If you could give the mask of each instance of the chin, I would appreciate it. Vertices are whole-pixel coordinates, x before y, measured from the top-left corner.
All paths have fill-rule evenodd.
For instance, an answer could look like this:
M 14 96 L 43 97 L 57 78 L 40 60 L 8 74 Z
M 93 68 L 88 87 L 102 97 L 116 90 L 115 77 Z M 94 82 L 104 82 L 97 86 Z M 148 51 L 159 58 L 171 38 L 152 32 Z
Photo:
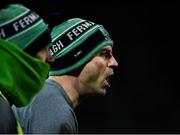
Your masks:
M 105 88 L 104 88 L 102 89 L 98 92 L 100 95 L 106 95 L 107 92 Z
M 102 87 L 97 87 L 92 90 L 91 92 L 94 94 L 102 95 L 106 95 L 107 93 L 107 88 L 104 86 L 100 86 Z
M 106 94 L 106 91 L 102 93 L 103 96 L 107 95 Z

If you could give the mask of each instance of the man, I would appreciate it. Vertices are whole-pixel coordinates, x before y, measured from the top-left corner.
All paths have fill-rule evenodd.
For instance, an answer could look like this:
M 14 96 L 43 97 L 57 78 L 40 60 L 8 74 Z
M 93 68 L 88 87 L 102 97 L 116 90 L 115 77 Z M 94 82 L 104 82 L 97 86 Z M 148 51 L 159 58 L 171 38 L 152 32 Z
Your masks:
M 25 133 L 42 133 L 59 134 L 63 133 L 74 134 L 78 133 L 78 123 L 75 114 L 73 110 L 80 102 L 83 97 L 92 94 L 98 94 L 105 95 L 107 90 L 110 86 L 109 77 L 114 74 L 113 69 L 119 65 L 112 54 L 112 50 L 113 42 L 110 37 L 108 33 L 101 24 L 99 25 L 89 21 L 78 18 L 73 18 L 55 27 L 52 31 L 52 40 L 53 44 L 49 48 L 50 52 L 55 58 L 55 63 L 52 64 L 52 67 L 49 73 L 49 77 L 46 81 L 45 85 L 42 90 L 33 100 L 28 106 L 21 108 L 13 108 L 17 118 L 22 125 Z
M 11 4 L 6 7 L 1 9 L 0 10 L 0 59 L 1 63 L 0 74 L 0 133 L 17 133 L 17 124 L 13 113 L 10 106 L 14 104 L 19 107 L 27 105 L 31 100 L 34 95 L 37 94 L 42 87 L 46 78 L 48 74 L 49 68 L 49 64 L 44 62 L 52 62 L 53 60 L 52 56 L 49 53 L 47 47 L 51 42 L 51 39 L 48 27 L 44 21 L 39 15 L 27 8 L 20 4 Z

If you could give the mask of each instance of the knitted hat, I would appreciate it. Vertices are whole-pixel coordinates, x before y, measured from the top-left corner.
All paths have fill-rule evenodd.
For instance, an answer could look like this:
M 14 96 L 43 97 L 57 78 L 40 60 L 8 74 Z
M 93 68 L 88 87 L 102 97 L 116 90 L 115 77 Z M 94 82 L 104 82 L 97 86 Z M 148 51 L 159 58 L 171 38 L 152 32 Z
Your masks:
M 86 20 L 85 20 L 78 18 L 73 18 L 53 28 L 52 33 L 51 31 L 52 44 L 49 48 L 50 53 L 55 57 L 55 62 L 51 65 L 51 69 L 50 70 L 49 75 L 62 75 L 67 73 L 79 67 L 87 62 L 91 58 L 101 49 L 105 46 L 109 45 L 113 46 L 113 42 L 110 37 L 108 33 L 102 25 L 94 24 L 96 23 Z
M 50 33 L 47 25 L 44 21 L 39 15 L 27 8 L 20 4 L 10 4 L 5 8 L 0 10 L 0 39 L 5 39 L 16 44 L 20 48 L 24 50 L 28 53 L 32 55 L 34 55 L 39 51 L 48 45 L 51 41 Z

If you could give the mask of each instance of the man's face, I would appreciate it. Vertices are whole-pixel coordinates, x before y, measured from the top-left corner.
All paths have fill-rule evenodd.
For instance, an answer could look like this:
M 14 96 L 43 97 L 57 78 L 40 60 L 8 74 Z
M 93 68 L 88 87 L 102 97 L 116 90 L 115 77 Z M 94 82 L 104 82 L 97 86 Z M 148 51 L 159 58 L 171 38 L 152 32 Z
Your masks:
M 88 93 L 96 94 L 94 93 L 96 93 L 104 95 L 106 94 L 106 89 L 110 87 L 109 77 L 113 75 L 114 74 L 113 70 L 119 65 L 112 54 L 112 47 L 110 46 L 106 46 L 99 52 L 98 52 L 96 56 L 91 59 L 85 66 L 81 72 L 79 76 L 80 81 L 82 82 L 85 87 L 85 90 L 87 90 L 83 92 Z

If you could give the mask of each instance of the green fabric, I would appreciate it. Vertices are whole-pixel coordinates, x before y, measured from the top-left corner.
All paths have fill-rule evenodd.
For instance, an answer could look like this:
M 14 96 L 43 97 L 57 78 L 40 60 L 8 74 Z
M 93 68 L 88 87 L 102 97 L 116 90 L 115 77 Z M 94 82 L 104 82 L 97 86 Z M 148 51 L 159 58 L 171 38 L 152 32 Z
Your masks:
M 18 48 L 13 44 L 7 41 L 1 40 L 0 41 L 0 89 L 4 95 L 8 96 L 7 99 L 11 98 L 10 99 L 12 103 L 19 107 L 27 105 L 31 100 L 35 94 L 37 94 L 42 87 L 46 78 L 48 74 L 49 69 L 49 65 L 47 63 L 43 62 L 42 61 L 27 54 Z

